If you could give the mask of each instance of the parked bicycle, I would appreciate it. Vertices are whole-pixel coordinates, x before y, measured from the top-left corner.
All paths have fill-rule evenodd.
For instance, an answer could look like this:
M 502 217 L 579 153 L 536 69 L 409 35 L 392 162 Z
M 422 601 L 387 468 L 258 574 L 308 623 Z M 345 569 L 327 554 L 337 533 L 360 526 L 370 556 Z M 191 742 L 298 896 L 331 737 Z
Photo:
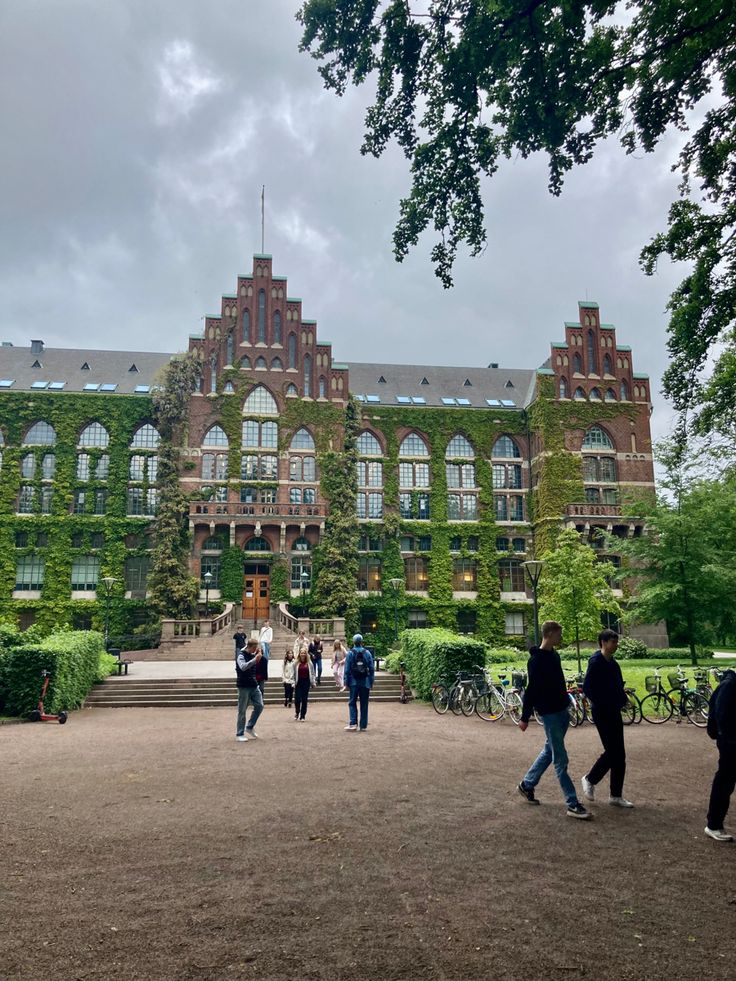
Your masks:
M 672 688 L 668 691 L 663 686 L 659 669 L 655 669 L 654 674 L 645 677 L 645 687 L 649 693 L 641 702 L 642 717 L 649 723 L 660 724 L 669 720 L 677 711 L 678 721 L 685 717 L 696 726 L 703 727 L 707 724 L 708 703 L 706 698 L 693 688 L 688 687 L 687 679 L 680 673 L 668 675 L 668 680 Z
M 634 688 L 629 687 L 625 687 L 624 690 L 627 697 L 627 701 L 621 710 L 622 720 L 624 725 L 639 724 L 642 719 L 642 704 L 637 695 Z
M 487 684 L 487 689 L 478 695 L 475 705 L 475 711 L 478 716 L 486 721 L 497 721 L 507 715 L 517 726 L 521 718 L 523 703 L 523 690 L 513 684 L 514 679 L 519 680 L 517 672 L 512 672 L 512 682 L 508 678 L 508 668 L 504 672 L 500 672 L 498 684 L 493 682 L 489 673 L 484 670 L 484 674 Z

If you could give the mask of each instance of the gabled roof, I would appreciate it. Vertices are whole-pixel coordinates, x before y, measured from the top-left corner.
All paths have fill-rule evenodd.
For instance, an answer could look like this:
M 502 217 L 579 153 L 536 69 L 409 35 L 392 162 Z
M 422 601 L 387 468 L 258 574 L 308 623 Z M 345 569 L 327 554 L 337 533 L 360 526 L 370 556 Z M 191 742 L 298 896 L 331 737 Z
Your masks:
M 56 390 L 67 392 L 82 392 L 89 384 L 116 385 L 115 394 L 147 394 L 135 392 L 136 388 L 151 387 L 161 369 L 167 365 L 173 355 L 168 353 L 93 350 L 87 349 L 45 348 L 38 357 L 27 347 L 4 347 L 0 348 L 0 377 L 15 380 L 9 391 L 30 391 L 34 382 L 64 383 L 63 387 Z M 40 369 L 32 367 L 37 359 L 41 365 Z M 129 371 L 134 363 L 138 371 Z

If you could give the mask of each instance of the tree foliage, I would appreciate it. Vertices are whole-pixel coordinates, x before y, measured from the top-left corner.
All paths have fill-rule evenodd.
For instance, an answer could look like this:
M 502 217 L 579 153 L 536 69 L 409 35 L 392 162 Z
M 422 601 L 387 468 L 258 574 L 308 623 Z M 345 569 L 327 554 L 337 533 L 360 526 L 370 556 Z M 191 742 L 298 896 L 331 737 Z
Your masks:
M 655 237 L 642 253 L 643 270 L 652 274 L 661 255 L 690 264 L 691 270 L 669 300 L 671 366 L 665 377 L 665 390 L 680 410 L 698 401 L 709 405 L 716 395 L 701 377 L 715 342 L 725 342 L 725 353 L 733 361 L 736 296 L 736 182 L 733 159 L 736 146 L 736 18 L 733 7 L 718 0 L 630 0 L 626 5 L 608 0 L 430 0 L 424 5 L 406 0 L 305 0 L 297 16 L 303 27 L 302 47 L 318 60 L 325 86 L 342 96 L 348 87 L 376 79 L 375 98 L 367 113 L 362 153 L 380 156 L 393 139 L 411 162 L 411 191 L 402 201 L 393 244 L 399 262 L 429 226 L 439 235 L 431 255 L 437 273 L 446 288 L 452 285 L 452 267 L 462 242 L 477 256 L 486 240 L 480 180 L 495 173 L 504 158 L 544 152 L 548 159 L 550 192 L 559 195 L 567 172 L 591 159 L 599 142 L 616 136 L 627 153 L 653 151 L 668 132 L 687 129 L 692 109 L 706 109 L 676 164 L 683 178 L 679 199 L 672 204 L 667 231 Z M 732 366 L 727 379 L 717 370 L 710 385 L 731 380 Z
M 544 564 L 540 585 L 540 612 L 542 620 L 554 620 L 562 624 L 565 643 L 571 643 L 577 636 L 581 639 L 595 639 L 602 626 L 602 614 L 606 612 L 616 615 L 621 614 L 621 608 L 608 582 L 616 571 L 611 563 L 599 561 L 593 549 L 582 541 L 577 531 L 573 529 L 566 529 L 558 535 L 555 547 L 543 556 Z
M 679 445 L 668 444 L 659 447 L 658 455 L 665 473 L 659 484 L 663 492 L 655 501 L 650 498 L 636 502 L 626 509 L 646 519 L 646 533 L 638 538 L 616 540 L 617 549 L 631 562 L 626 574 L 638 580 L 627 617 L 635 621 L 652 622 L 665 619 L 672 642 L 688 644 L 694 664 L 696 657 L 696 646 L 730 640 L 736 632 L 733 598 L 736 587 L 736 475 L 720 479 L 701 479 L 701 459 L 683 458 Z

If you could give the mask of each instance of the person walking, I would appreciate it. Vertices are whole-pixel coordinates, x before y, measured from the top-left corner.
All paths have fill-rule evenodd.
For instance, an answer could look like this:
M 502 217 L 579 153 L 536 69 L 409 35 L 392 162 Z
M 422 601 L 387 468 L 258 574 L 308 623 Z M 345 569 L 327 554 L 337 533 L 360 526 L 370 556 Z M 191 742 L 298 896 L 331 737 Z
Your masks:
M 259 738 L 254 726 L 263 710 L 263 697 L 258 685 L 256 677 L 256 671 L 262 658 L 256 640 L 249 640 L 243 649 L 239 650 L 235 657 L 236 676 L 238 691 L 238 703 L 236 733 L 236 740 L 246 742 L 250 738 L 255 739 Z M 245 723 L 246 712 L 250 704 L 252 708 L 247 727 Z
M 345 690 L 344 678 L 345 660 L 347 653 L 345 646 L 341 640 L 335 640 L 333 647 L 333 655 L 331 665 L 333 676 L 337 689 L 343 693 Z
M 524 695 L 521 719 L 518 727 L 522 733 L 526 731 L 532 712 L 536 709 L 542 720 L 546 738 L 542 750 L 517 787 L 518 791 L 529 804 L 539 804 L 534 792 L 535 788 L 548 767 L 553 763 L 567 807 L 567 815 L 574 818 L 586 820 L 593 817 L 578 800 L 573 783 L 568 773 L 568 757 L 564 741 L 569 722 L 569 698 L 557 648 L 562 638 L 562 626 L 554 621 L 546 621 L 542 627 L 542 644 L 531 648 L 528 664 L 528 683 Z
M 313 664 L 309 657 L 308 648 L 305 644 L 300 650 L 295 663 L 296 684 L 295 689 L 295 721 L 305 721 L 307 711 L 310 689 L 315 683 L 315 676 Z
M 294 656 L 291 648 L 286 648 L 282 669 L 282 678 L 284 690 L 284 707 L 291 707 L 293 703 L 294 689 L 296 678 L 296 672 Z
M 236 654 L 245 647 L 247 640 L 247 636 L 243 631 L 242 627 L 238 627 L 233 637 L 235 648 L 235 654 Z
M 375 668 L 373 656 L 363 645 L 363 636 L 357 633 L 353 638 L 353 645 L 347 655 L 344 666 L 344 682 L 349 688 L 349 721 L 344 731 L 366 731 L 368 724 L 368 708 L 370 692 L 374 682 Z M 358 725 L 358 701 L 360 705 L 360 721 Z
M 309 642 L 307 637 L 303 630 L 299 632 L 293 643 L 293 653 L 296 660 L 302 647 L 308 648 Z
M 309 645 L 309 655 L 315 668 L 316 684 L 321 685 L 322 668 L 323 646 L 321 640 L 315 636 Z
M 273 641 L 273 629 L 269 620 L 265 620 L 260 630 L 259 637 L 259 641 L 264 658 L 268 659 L 270 656 L 270 646 Z
M 262 655 L 255 668 L 256 679 L 260 692 L 265 699 L 265 684 L 268 678 L 268 667 L 269 663 L 268 659 L 264 654 L 259 643 L 257 647 L 258 652 Z
M 595 801 L 595 786 L 610 772 L 610 791 L 609 804 L 622 808 L 633 808 L 633 804 L 622 795 L 626 766 L 623 723 L 621 712 L 628 700 L 620 667 L 614 656 L 618 646 L 619 636 L 613 629 L 605 629 L 598 636 L 599 649 L 589 660 L 583 685 L 583 691 L 592 704 L 594 722 L 604 750 L 587 774 L 582 777 L 583 796 L 589 801 Z
M 732 669 L 726 669 L 718 686 L 710 699 L 708 719 L 708 733 L 716 742 L 719 753 L 718 767 L 712 783 L 705 834 L 717 842 L 732 842 L 735 837 L 724 830 L 724 823 L 729 808 L 730 798 L 736 786 L 736 672 Z

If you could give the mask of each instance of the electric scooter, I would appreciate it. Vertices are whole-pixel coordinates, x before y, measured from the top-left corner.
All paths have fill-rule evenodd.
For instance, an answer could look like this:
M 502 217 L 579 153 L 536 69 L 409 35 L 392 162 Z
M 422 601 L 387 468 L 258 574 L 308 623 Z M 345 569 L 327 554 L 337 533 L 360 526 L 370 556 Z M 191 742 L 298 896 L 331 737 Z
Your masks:
M 44 701 L 49 685 L 51 674 L 46 670 L 42 670 L 41 675 L 43 679 L 42 689 L 37 708 L 30 713 L 30 721 L 57 721 L 61 724 L 66 723 L 68 717 L 66 711 L 62 711 L 57 715 L 44 712 Z

